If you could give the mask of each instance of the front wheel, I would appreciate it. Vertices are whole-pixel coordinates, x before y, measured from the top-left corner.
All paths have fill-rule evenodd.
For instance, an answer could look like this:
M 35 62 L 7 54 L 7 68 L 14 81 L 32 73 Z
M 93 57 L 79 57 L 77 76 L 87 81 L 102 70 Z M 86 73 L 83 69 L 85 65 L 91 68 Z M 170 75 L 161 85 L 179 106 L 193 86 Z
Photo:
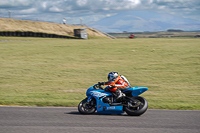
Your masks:
M 80 102 L 78 106 L 78 111 L 82 114 L 92 114 L 96 111 L 96 107 L 94 103 L 96 101 L 93 101 L 93 105 L 90 104 L 92 103 L 87 103 L 87 99 L 89 98 L 86 98 Z
M 133 97 L 129 99 L 131 100 L 128 102 L 126 107 L 124 108 L 126 113 L 131 116 L 139 116 L 146 112 L 146 111 L 148 107 L 148 103 L 146 99 L 142 97 L 138 96 L 137 97 Z

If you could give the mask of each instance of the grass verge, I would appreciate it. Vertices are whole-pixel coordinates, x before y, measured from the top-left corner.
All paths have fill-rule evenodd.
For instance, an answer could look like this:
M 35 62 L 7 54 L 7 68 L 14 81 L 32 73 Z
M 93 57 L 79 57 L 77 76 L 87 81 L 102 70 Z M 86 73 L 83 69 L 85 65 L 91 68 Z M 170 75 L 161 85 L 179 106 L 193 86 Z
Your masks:
M 85 97 L 85 91 L 92 85 L 100 81 L 106 81 L 107 75 L 110 71 L 117 71 L 127 77 L 132 86 L 145 86 L 150 89 L 141 96 L 146 98 L 149 103 L 149 108 L 162 109 L 179 109 L 200 110 L 200 80 L 200 54 L 199 39 L 191 38 L 166 38 L 120 39 L 113 40 L 107 39 L 74 40 L 62 39 L 25 38 L 5 37 L 0 37 L 0 104 L 3 105 L 41 106 L 77 106 L 80 101 Z

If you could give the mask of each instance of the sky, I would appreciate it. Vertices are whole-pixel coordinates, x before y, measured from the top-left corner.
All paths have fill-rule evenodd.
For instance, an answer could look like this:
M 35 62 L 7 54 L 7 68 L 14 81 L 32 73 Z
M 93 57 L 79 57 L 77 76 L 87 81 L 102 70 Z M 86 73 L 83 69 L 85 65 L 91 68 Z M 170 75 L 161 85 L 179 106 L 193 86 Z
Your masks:
M 8 18 L 10 13 L 12 18 L 19 19 L 26 19 L 44 21 L 59 23 L 62 23 L 63 18 L 66 18 L 68 24 L 80 24 L 80 20 L 82 20 L 82 23 L 87 24 L 94 21 L 98 21 L 104 18 L 112 16 L 122 12 L 142 10 L 143 11 L 151 11 L 159 13 L 166 13 L 181 17 L 186 18 L 194 19 L 200 21 L 200 0 L 0 0 L 0 17 Z

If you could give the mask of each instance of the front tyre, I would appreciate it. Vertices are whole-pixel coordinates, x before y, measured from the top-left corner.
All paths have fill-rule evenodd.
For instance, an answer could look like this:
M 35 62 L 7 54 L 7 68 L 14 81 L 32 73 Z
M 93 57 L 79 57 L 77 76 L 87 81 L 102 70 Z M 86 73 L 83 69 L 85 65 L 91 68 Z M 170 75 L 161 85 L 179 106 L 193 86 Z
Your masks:
M 128 103 L 128 104 L 124 109 L 127 114 L 131 116 L 139 116 L 146 112 L 146 111 L 148 107 L 148 103 L 146 99 L 142 97 L 138 96 L 136 97 L 132 97 Z
M 89 104 L 91 103 L 87 103 L 87 99 L 89 98 L 86 98 L 80 102 L 78 106 L 78 111 L 82 114 L 93 114 L 96 110 L 96 106 L 94 105 Z M 93 102 L 94 104 L 94 101 Z

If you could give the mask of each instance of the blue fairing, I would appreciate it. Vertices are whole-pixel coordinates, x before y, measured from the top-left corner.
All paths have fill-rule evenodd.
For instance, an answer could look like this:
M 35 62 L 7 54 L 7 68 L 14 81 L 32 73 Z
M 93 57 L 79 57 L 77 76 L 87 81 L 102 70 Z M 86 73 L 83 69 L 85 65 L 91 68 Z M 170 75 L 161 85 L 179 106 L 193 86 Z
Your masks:
M 93 86 L 89 88 L 88 89 L 86 93 L 87 96 L 92 96 L 96 98 L 98 98 L 111 95 L 113 94 L 105 91 L 106 90 L 94 89 Z
M 119 114 L 123 113 L 123 106 L 111 106 L 107 103 L 105 103 L 102 101 L 104 97 L 112 95 L 113 94 L 105 91 L 106 90 L 95 89 L 92 87 L 94 86 L 90 87 L 87 91 L 86 94 L 88 97 L 89 98 L 94 97 L 96 99 L 97 103 L 97 112 L 101 113 L 112 114 Z
M 134 87 L 130 88 L 126 90 L 123 91 L 124 93 L 129 91 L 133 92 L 132 93 L 131 92 L 132 96 L 137 96 L 148 90 L 148 88 L 146 87 Z

